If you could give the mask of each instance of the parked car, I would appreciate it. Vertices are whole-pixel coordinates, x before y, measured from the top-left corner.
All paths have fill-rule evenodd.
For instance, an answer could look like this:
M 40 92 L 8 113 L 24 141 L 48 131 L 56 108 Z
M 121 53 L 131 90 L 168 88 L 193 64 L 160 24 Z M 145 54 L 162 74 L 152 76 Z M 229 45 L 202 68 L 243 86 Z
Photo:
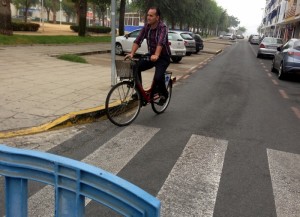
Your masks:
M 233 34 L 225 34 L 223 37 L 223 39 L 234 40 L 236 39 L 236 36 Z
M 171 53 L 171 58 L 173 62 L 177 62 L 181 61 L 182 57 L 186 55 L 186 50 L 185 43 L 181 36 L 179 34 L 173 35 L 173 33 L 169 31 L 168 36 Z M 139 34 L 141 30 L 142 29 L 138 29 L 131 32 L 122 36 L 120 36 L 116 37 L 116 44 L 115 51 L 117 55 L 124 55 L 122 54 L 127 53 L 131 52 L 132 46 L 134 41 Z M 143 55 L 148 53 L 148 49 L 146 40 L 144 40 L 141 45 L 136 52 L 136 54 Z
M 181 61 L 182 59 L 186 54 L 186 48 L 184 42 L 184 41 L 180 35 L 173 32 L 168 32 L 168 37 L 171 53 L 171 58 L 174 63 L 177 63 Z
M 235 38 L 240 39 L 244 39 L 244 36 L 240 34 L 239 34 L 235 36 L 237 37 Z
M 186 49 L 186 55 L 189 56 L 193 53 L 197 52 L 196 51 L 196 43 L 192 36 L 191 36 L 189 32 L 184 31 L 170 30 L 169 33 L 171 32 L 175 34 L 178 34 L 184 41 L 184 42 Z
M 257 53 L 257 58 L 259 58 L 263 56 L 274 56 L 277 50 L 277 46 L 278 47 L 283 45 L 283 40 L 281 38 L 265 37 L 264 38 L 260 43 L 259 46 Z
M 117 55 L 122 55 L 127 52 L 131 52 L 131 49 L 134 41 L 139 34 L 141 30 L 142 29 L 137 29 L 139 30 L 135 30 L 123 36 L 117 36 L 116 39 L 115 51 Z M 146 40 L 143 41 L 143 42 L 136 52 L 136 54 L 144 54 L 148 53 L 148 50 Z
M 260 36 L 258 35 L 252 35 L 254 36 L 250 36 L 250 41 L 249 39 L 250 43 L 251 44 L 259 44 L 260 42 Z
M 196 43 L 196 53 L 195 51 L 196 55 L 201 49 L 202 51 L 204 47 L 203 43 L 203 40 L 199 34 L 191 33 L 190 34 L 194 39 Z
M 286 44 L 277 48 L 277 51 L 273 59 L 271 71 L 273 72 L 278 71 L 278 78 L 280 79 L 284 79 L 287 74 L 294 73 L 300 73 L 300 39 L 291 38 Z

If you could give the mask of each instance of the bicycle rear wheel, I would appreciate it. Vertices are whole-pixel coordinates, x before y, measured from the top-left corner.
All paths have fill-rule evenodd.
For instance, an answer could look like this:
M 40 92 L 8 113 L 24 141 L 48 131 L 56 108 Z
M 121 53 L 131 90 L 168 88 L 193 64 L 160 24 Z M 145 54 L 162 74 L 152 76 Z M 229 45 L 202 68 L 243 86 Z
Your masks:
M 108 119 L 114 124 L 118 126 L 124 126 L 128 125 L 133 122 L 138 115 L 140 111 L 141 105 L 140 94 L 139 92 L 132 82 L 126 81 L 122 81 L 124 82 L 119 83 L 112 87 L 107 96 L 105 104 L 105 108 Z
M 165 103 L 161 105 L 159 104 L 160 98 L 158 95 L 159 94 L 155 94 L 150 97 L 152 98 L 151 105 L 152 109 L 155 113 L 160 114 L 164 112 L 167 108 L 170 102 L 172 94 L 172 83 L 171 80 L 168 84 L 167 88 L 168 94 L 168 98 Z

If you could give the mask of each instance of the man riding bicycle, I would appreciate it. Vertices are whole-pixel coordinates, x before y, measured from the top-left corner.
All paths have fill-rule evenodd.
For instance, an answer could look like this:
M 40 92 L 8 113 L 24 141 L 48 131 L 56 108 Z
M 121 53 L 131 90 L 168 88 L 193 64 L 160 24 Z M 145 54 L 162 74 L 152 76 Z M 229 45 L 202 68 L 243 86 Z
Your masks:
M 141 72 L 149 69 L 155 67 L 154 81 L 157 86 L 159 94 L 161 95 L 160 99 L 159 104 L 164 104 L 168 97 L 168 92 L 165 85 L 165 74 L 166 70 L 170 63 L 170 49 L 168 41 L 168 31 L 167 27 L 161 20 L 161 14 L 159 8 L 155 7 L 151 7 L 147 13 L 147 22 L 141 30 L 139 35 L 134 42 L 132 48 L 131 53 L 124 58 L 132 58 L 137 50 L 141 45 L 144 39 L 146 39 L 151 61 L 143 60 L 138 64 L 137 69 L 138 75 L 141 83 L 142 81 L 141 76 Z

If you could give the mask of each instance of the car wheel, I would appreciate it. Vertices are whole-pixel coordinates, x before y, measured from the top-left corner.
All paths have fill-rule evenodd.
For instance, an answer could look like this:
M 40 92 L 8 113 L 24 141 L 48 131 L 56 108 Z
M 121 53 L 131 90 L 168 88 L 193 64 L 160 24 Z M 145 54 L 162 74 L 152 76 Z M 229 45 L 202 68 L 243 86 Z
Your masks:
M 278 79 L 283 80 L 285 76 L 285 73 L 283 69 L 283 63 L 281 63 L 280 66 L 278 73 Z
M 276 72 L 276 70 L 274 66 L 275 64 L 275 58 L 273 58 L 272 63 L 271 72 Z
M 182 57 L 171 57 L 171 58 L 173 62 L 173 63 L 177 63 L 181 61 L 182 59 Z
M 115 50 L 116 55 L 123 55 L 124 53 L 122 46 L 120 43 L 116 43 Z
M 260 58 L 261 56 L 261 54 L 257 53 L 257 56 L 255 57 Z

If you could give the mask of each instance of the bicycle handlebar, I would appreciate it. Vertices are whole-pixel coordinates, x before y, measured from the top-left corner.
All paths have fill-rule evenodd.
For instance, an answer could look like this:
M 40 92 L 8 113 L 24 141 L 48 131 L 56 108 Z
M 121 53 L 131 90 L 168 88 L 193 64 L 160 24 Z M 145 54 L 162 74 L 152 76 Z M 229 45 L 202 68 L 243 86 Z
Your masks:
M 137 61 L 142 60 L 150 61 L 151 54 L 149 53 L 142 55 L 138 58 L 131 58 L 130 56 L 126 55 L 124 59 L 125 60 L 129 59 L 129 60 L 133 61 Z

